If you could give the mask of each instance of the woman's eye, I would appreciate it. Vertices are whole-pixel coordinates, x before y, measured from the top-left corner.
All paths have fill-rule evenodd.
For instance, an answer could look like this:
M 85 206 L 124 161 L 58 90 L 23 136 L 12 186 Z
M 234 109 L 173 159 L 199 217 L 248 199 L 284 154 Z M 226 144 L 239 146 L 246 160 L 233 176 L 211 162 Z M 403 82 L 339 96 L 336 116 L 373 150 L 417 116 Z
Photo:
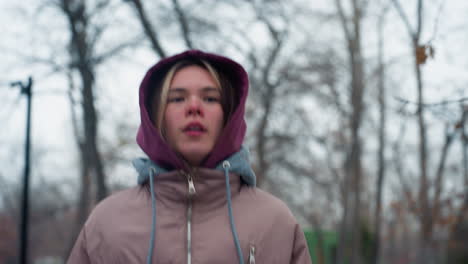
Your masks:
M 185 99 L 182 97 L 172 97 L 168 99 L 168 101 L 169 103 L 174 102 L 181 102 Z
M 221 100 L 217 97 L 213 97 L 207 96 L 209 97 L 205 97 L 205 101 L 210 102 L 218 102 Z

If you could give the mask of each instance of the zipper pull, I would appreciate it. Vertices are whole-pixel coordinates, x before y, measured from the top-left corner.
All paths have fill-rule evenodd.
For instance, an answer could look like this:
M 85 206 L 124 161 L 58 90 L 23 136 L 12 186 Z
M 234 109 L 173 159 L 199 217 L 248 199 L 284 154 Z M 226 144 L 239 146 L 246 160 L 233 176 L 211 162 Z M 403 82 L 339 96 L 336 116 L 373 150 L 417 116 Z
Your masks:
M 188 180 L 188 187 L 189 195 L 191 196 L 195 194 L 196 192 L 196 190 L 194 184 L 193 179 L 191 175 L 192 174 L 188 174 L 187 176 Z
M 251 245 L 250 247 L 249 260 L 249 264 L 255 264 L 255 246 Z

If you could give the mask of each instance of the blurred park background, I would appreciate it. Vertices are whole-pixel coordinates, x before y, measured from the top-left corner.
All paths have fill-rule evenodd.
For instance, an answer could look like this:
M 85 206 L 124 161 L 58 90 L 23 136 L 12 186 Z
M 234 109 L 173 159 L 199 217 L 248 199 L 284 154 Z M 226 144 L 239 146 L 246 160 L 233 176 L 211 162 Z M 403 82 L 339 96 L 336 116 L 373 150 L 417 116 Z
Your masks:
M 19 263 L 20 232 L 26 131 L 27 95 L 21 93 L 18 81 L 24 85 L 32 76 L 31 147 L 28 264 L 64 263 L 77 234 L 92 208 L 102 199 L 116 191 L 136 185 L 136 174 L 129 161 L 143 154 L 134 142 L 139 123 L 138 86 L 146 70 L 161 58 L 192 48 L 224 54 L 242 63 L 250 75 L 251 90 L 247 108 L 248 134 L 245 142 L 251 152 L 259 187 L 273 193 L 287 203 L 304 228 L 315 264 L 468 264 L 468 54 L 466 50 L 468 39 L 468 2 L 438 0 L 161 0 L 30 0 L 28 1 L 0 1 L 0 106 L 0 263 Z

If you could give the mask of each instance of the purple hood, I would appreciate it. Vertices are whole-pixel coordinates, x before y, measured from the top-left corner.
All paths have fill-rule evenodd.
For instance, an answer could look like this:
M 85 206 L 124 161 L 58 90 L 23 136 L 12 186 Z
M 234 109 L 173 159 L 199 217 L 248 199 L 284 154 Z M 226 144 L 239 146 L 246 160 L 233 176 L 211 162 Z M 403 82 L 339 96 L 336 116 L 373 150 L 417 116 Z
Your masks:
M 139 101 L 141 121 L 136 140 L 141 148 L 153 162 L 167 169 L 187 169 L 185 163 L 167 143 L 162 138 L 157 129 L 152 122 L 149 115 L 151 109 L 147 109 L 147 104 L 151 91 L 171 67 L 180 60 L 201 59 L 208 62 L 219 71 L 223 73 L 231 82 L 239 98 L 239 102 L 230 118 L 226 124 L 213 150 L 200 166 L 208 168 L 213 168 L 224 159 L 236 152 L 240 150 L 245 135 L 246 127 L 244 116 L 246 98 L 247 98 L 249 82 L 247 73 L 241 65 L 230 59 L 222 56 L 197 50 L 190 50 L 179 54 L 163 59 L 148 70 L 140 86 L 139 95 Z

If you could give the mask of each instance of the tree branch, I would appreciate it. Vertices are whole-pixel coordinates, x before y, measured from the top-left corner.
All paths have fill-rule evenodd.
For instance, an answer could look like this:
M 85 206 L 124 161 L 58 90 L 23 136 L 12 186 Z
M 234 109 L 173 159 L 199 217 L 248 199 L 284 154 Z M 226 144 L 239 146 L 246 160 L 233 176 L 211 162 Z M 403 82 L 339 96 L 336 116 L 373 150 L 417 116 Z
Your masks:
M 140 0 L 126 0 L 129 2 L 133 3 L 133 5 L 136 10 L 141 24 L 148 39 L 149 39 L 153 49 L 157 55 L 161 58 L 165 58 L 166 57 L 166 53 L 163 48 L 157 36 L 157 34 L 154 28 L 148 18 L 145 12 L 143 5 Z
M 422 103 L 421 106 L 426 107 L 430 107 L 435 106 L 452 104 L 457 103 L 462 103 L 466 101 L 468 101 L 468 97 L 466 97 L 462 98 L 453 100 L 444 100 L 439 102 L 427 103 Z M 408 104 L 419 105 L 419 103 L 407 100 L 400 97 L 395 97 L 395 99 L 405 104 Z
M 446 1 L 445 0 L 441 0 L 441 1 L 438 8 L 438 12 L 434 23 L 434 27 L 432 35 L 428 43 L 430 43 L 436 39 L 438 29 L 439 21 L 444 5 Z
M 138 45 L 143 38 L 144 37 L 139 37 L 131 41 L 125 42 L 108 49 L 104 52 L 103 53 L 96 56 L 92 59 L 92 63 L 96 65 L 98 65 L 102 63 L 107 59 L 119 53 L 128 48 L 134 47 L 134 46 Z
M 181 7 L 178 1 L 179 0 L 172 0 L 173 6 L 178 18 L 180 27 L 181 27 L 183 38 L 187 47 L 190 49 L 193 49 L 193 43 L 190 37 L 189 23 L 188 22 L 185 13 Z
M 346 21 L 346 17 L 344 13 L 342 5 L 341 0 L 335 0 L 335 2 L 342 27 L 344 31 L 345 36 L 347 41 L 347 43 L 351 43 L 352 41 L 351 33 L 347 25 Z
M 456 130 L 450 133 L 448 127 L 446 127 L 445 132 L 445 140 L 444 144 L 442 148 L 441 155 L 438 166 L 435 183 L 435 191 L 433 203 L 433 219 L 438 219 L 440 208 L 440 198 L 443 187 L 443 179 L 446 160 L 449 149 L 452 144 L 454 138 L 456 133 Z
M 413 30 L 410 23 L 408 18 L 406 14 L 400 4 L 398 0 L 392 0 L 393 3 L 404 23 L 410 36 L 413 38 L 417 35 L 416 34 Z
M 422 22 L 423 12 L 423 2 L 422 0 L 418 0 L 417 13 L 417 18 L 418 22 L 417 24 L 416 39 L 420 40 L 419 39 L 422 31 L 423 24 Z

